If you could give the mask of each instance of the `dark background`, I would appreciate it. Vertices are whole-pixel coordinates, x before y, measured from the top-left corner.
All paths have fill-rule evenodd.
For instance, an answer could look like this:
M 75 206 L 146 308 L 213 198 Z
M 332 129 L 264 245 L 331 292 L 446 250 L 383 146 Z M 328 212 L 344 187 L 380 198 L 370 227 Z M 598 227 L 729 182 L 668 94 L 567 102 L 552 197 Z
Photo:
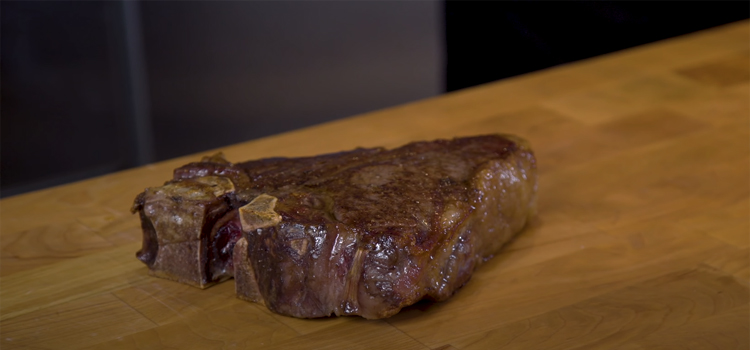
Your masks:
M 0 122 L 0 195 L 7 196 L 252 139 L 407 102 L 748 18 L 750 14 L 749 2 L 453 2 L 431 1 L 387 2 L 382 1 L 332 2 L 25 2 L 3 1 L 0 5 L 0 83 L 1 89 Z
M 451 91 L 603 54 L 748 18 L 750 14 L 750 1 L 715 1 L 711 2 L 695 1 L 595 1 L 575 2 L 569 1 L 547 2 L 508 1 L 493 2 L 450 1 L 445 3 L 446 47 L 447 66 L 446 73 L 446 90 Z

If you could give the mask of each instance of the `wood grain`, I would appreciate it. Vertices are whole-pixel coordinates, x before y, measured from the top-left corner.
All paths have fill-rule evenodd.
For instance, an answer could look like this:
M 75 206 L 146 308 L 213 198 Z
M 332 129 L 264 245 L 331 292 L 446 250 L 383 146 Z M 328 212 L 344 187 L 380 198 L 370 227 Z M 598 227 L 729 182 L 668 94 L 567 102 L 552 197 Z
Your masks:
M 372 321 L 352 317 L 304 320 L 275 315 L 262 306 L 236 300 L 232 281 L 202 290 L 148 276 L 146 267 L 133 257 L 140 246 L 140 223 L 129 211 L 134 195 L 169 178 L 173 169 L 216 149 L 72 184 L 0 200 L 0 348 L 5 349 L 219 349 L 388 348 L 421 349 L 591 349 L 750 349 L 750 62 L 750 22 L 744 21 L 433 98 L 224 148 L 227 158 L 237 161 L 272 156 L 302 156 L 369 146 L 395 147 L 410 141 L 487 133 L 515 133 L 530 140 L 538 158 L 540 179 L 539 215 L 518 238 L 476 272 L 471 281 L 447 302 L 421 302 L 386 320 Z

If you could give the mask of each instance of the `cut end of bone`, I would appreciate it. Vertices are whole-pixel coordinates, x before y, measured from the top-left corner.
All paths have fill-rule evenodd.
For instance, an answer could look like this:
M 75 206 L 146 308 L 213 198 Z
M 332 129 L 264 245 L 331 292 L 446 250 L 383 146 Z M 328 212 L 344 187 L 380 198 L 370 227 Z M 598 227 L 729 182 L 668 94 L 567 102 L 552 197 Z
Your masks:
M 281 216 L 277 213 L 274 210 L 277 200 L 277 198 L 263 193 L 244 206 L 239 208 L 240 219 L 243 231 L 248 233 L 258 229 L 274 226 L 281 222 Z
M 235 192 L 235 187 L 233 183 L 230 179 L 224 177 L 212 176 L 205 176 L 194 179 L 199 183 L 211 186 L 211 190 L 216 197 L 218 197 L 227 193 Z

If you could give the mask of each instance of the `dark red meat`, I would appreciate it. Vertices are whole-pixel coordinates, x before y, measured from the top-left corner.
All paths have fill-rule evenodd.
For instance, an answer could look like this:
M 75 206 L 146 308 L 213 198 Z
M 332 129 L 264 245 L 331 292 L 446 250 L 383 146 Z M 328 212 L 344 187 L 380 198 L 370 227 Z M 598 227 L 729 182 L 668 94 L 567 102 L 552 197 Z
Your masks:
M 534 212 L 536 193 L 536 169 L 533 154 L 524 141 L 511 136 L 482 136 L 414 143 L 392 150 L 364 149 L 306 158 L 273 158 L 234 164 L 217 155 L 176 169 L 174 178 L 162 187 L 150 188 L 136 198 L 133 211 L 140 211 L 144 232 L 144 245 L 138 256 L 155 275 L 202 287 L 235 276 L 238 297 L 263 303 L 274 312 L 299 317 L 323 317 L 331 315 L 360 315 L 367 318 L 387 317 L 423 298 L 443 300 L 449 297 L 468 280 L 476 267 L 494 254 L 521 229 Z

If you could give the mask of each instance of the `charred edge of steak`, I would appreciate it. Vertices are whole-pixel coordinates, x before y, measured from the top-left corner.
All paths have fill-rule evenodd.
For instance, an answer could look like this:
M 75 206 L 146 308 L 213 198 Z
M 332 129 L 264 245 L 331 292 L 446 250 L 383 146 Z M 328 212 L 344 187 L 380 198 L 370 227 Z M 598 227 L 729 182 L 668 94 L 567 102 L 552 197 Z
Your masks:
M 143 210 L 142 211 L 145 201 L 145 192 L 141 192 L 135 199 L 131 209 L 131 213 L 138 213 L 141 221 L 141 226 L 143 234 L 142 248 L 136 253 L 136 257 L 150 268 L 153 266 L 158 250 L 157 236 L 152 223 L 146 216 Z
M 142 211 L 139 214 L 141 221 L 141 225 L 143 233 L 143 237 L 142 248 L 136 253 L 136 257 L 150 268 L 153 267 L 158 251 L 158 244 L 156 232 L 152 223 L 145 215 Z

